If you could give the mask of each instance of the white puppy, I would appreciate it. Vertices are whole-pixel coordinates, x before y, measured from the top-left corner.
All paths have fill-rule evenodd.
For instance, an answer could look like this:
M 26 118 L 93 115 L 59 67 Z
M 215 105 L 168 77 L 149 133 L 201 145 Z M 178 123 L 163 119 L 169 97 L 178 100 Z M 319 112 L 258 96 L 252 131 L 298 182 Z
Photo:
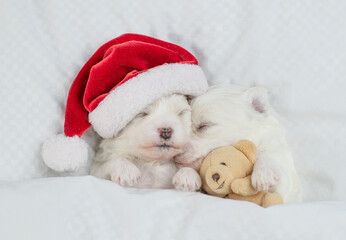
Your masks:
M 189 142 L 191 134 L 191 109 L 185 97 L 181 95 L 174 94 L 169 96 L 161 98 L 150 105 L 134 118 L 115 138 L 102 140 L 92 166 L 90 174 L 100 178 L 108 179 L 123 186 L 131 186 L 141 188 L 176 188 L 180 190 L 188 190 L 193 191 L 199 189 L 201 185 L 201 181 L 197 173 L 192 168 L 180 168 L 176 163 L 172 161 L 173 157 L 182 152 L 185 145 Z
M 278 120 L 277 115 L 269 103 L 267 91 L 265 88 L 257 87 L 247 89 L 243 87 L 227 84 L 222 84 L 211 87 L 207 93 L 192 100 L 191 104 L 192 110 L 192 126 L 194 134 L 190 144 L 186 149 L 185 153 L 176 156 L 175 160 L 180 163 L 199 169 L 202 159 L 213 149 L 223 146 L 235 144 L 238 140 L 247 139 L 255 143 L 258 149 L 258 156 L 255 163 L 252 178 L 252 185 L 258 190 L 267 190 L 279 192 L 283 197 L 285 202 L 293 202 L 300 201 L 299 181 L 296 172 L 291 154 L 285 138 L 285 130 Z

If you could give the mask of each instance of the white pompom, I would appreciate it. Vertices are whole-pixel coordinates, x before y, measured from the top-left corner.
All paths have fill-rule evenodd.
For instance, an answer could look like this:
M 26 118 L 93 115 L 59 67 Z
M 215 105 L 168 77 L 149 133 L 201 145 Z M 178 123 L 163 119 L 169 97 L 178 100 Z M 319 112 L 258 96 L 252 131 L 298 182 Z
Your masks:
M 82 167 L 87 163 L 88 159 L 88 146 L 86 142 L 82 139 L 77 136 L 72 137 L 68 137 L 63 134 L 60 134 L 46 140 L 43 144 L 41 153 L 44 161 L 47 166 L 52 169 L 59 172 L 73 171 L 77 171 L 81 167 Z

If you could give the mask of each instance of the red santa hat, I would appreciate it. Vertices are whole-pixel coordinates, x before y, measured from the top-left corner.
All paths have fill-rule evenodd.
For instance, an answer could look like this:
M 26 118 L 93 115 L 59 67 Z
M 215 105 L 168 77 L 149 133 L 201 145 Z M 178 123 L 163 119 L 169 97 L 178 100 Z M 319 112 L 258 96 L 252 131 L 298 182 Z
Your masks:
M 86 163 L 88 158 L 88 147 L 84 140 L 80 138 L 91 125 L 102 138 L 113 138 L 139 113 L 147 106 L 160 97 L 175 93 L 192 96 L 197 96 L 205 92 L 209 86 L 202 70 L 198 65 L 196 58 L 186 50 L 176 45 L 150 37 L 136 34 L 124 34 L 108 42 L 99 48 L 83 67 L 70 87 L 67 102 L 65 116 L 64 133 L 53 137 L 45 141 L 42 146 L 42 156 L 47 166 L 57 171 L 74 171 Z

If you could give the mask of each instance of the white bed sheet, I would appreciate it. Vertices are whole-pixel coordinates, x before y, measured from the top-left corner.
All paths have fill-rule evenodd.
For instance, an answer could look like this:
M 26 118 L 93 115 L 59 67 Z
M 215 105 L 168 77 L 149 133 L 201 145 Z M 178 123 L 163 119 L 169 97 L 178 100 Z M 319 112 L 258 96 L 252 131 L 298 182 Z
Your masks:
M 265 209 L 251 203 L 218 198 L 196 193 L 182 192 L 171 190 L 142 190 L 120 187 L 108 181 L 98 179 L 90 177 L 73 177 L 44 179 L 0 185 L 0 196 L 7 196 L 0 199 L 0 231 L 1 239 L 100 239 L 199 239 L 252 239 L 262 240 L 275 239 L 313 239 L 343 239 L 346 235 L 346 203 L 340 201 L 320 202 L 280 205 Z

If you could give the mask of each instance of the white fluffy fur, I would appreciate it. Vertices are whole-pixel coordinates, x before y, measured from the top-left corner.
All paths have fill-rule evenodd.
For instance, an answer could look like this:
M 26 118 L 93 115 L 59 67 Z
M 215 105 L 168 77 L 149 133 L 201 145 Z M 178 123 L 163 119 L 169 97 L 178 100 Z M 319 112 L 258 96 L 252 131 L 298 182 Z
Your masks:
M 54 170 L 59 172 L 70 171 L 75 171 L 86 164 L 88 159 L 88 146 L 86 142 L 82 139 L 77 136 L 72 137 L 68 137 L 62 134 L 51 137 L 43 143 L 41 153 L 44 161 L 47 166 Z
M 285 130 L 278 120 L 277 115 L 270 105 L 268 98 L 267 90 L 260 87 L 248 88 L 227 84 L 221 84 L 210 88 L 207 93 L 194 99 L 191 103 L 192 111 L 193 136 L 191 142 L 186 149 L 185 153 L 176 157 L 176 161 L 198 169 L 203 158 L 212 150 L 219 147 L 234 144 L 241 139 L 247 139 L 253 141 L 256 145 L 258 149 L 258 156 L 255 163 L 252 178 L 252 183 L 255 188 L 259 190 L 265 190 L 276 191 L 282 194 L 285 202 L 294 202 L 300 200 L 300 190 L 298 177 L 294 165 L 290 150 L 285 139 Z
M 193 191 L 200 187 L 200 178 L 193 169 L 188 170 L 185 168 L 179 169 L 176 163 L 172 161 L 173 157 L 182 152 L 185 146 L 189 141 L 191 133 L 191 109 L 185 97 L 181 95 L 174 94 L 169 96 L 161 98 L 150 105 L 141 113 L 136 117 L 114 138 L 103 140 L 100 145 L 95 157 L 93 165 L 91 169 L 91 175 L 101 178 L 108 179 L 123 186 L 131 186 L 141 188 L 171 188 L 175 187 L 181 190 L 188 190 Z M 165 140 L 159 136 L 159 128 L 173 128 L 172 138 Z M 171 181 L 178 171 L 178 175 L 174 179 L 174 185 Z M 162 147 L 163 144 L 169 145 L 169 148 Z
M 124 128 L 133 118 L 147 106 L 159 98 L 170 94 L 177 93 L 185 95 L 197 96 L 204 93 L 208 87 L 207 81 L 201 68 L 197 65 L 176 63 L 162 65 L 151 69 L 134 77 L 111 92 L 89 115 L 89 121 L 97 133 L 104 138 L 110 138 L 116 136 L 120 130 Z

